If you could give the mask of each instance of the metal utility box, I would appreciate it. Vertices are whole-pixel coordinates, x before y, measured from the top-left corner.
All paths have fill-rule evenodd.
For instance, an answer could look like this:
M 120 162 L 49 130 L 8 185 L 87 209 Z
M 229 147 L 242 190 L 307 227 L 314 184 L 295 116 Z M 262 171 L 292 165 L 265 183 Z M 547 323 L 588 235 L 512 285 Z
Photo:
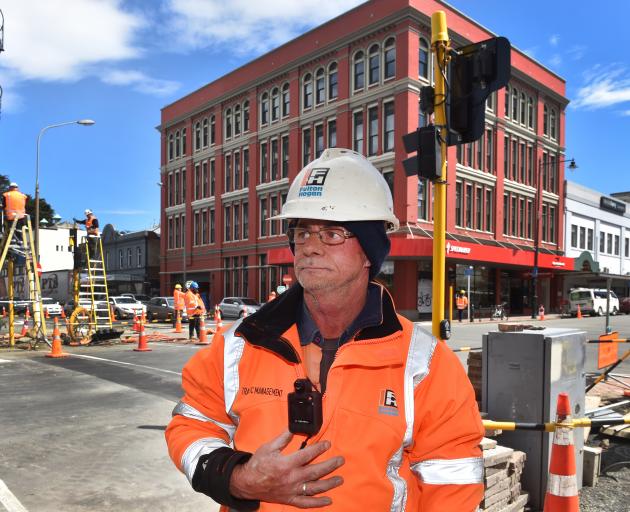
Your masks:
M 531 422 L 542 423 L 556 420 L 557 395 L 564 392 L 569 395 L 573 417 L 582 417 L 585 410 L 585 375 L 584 371 L 586 332 L 570 329 L 548 328 L 543 330 L 527 330 L 520 332 L 489 332 L 483 336 L 482 410 L 488 413 L 488 419 L 500 421 Z M 499 444 L 525 452 L 527 457 L 521 482 L 523 489 L 530 494 L 529 502 L 534 510 L 543 510 L 553 435 L 545 432 L 517 430 L 512 432 L 504 431 L 498 439 Z M 576 456 L 578 488 L 581 488 L 583 453 L 583 429 L 575 429 L 574 434 Z

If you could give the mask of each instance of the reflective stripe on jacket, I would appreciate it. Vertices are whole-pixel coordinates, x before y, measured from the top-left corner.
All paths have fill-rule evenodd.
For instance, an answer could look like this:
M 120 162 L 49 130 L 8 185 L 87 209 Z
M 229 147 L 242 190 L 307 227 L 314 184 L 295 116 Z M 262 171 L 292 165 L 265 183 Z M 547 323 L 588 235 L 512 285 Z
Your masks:
M 419 326 L 396 314 L 388 293 L 383 291 L 383 324 L 362 330 L 349 342 L 341 346 L 329 371 L 327 389 L 323 401 L 324 418 L 322 428 L 308 443 L 326 439 L 333 445 L 316 462 L 338 455 L 345 456 L 345 464 L 326 477 L 339 473 L 345 480 L 341 486 L 325 493 L 334 503 L 326 511 L 406 511 L 413 512 L 452 511 L 465 512 L 475 510 L 483 496 L 483 464 L 479 444 L 484 433 L 472 387 L 458 359 L 443 342 L 439 342 Z M 184 367 L 182 381 L 185 396 L 175 408 L 166 435 L 170 456 L 192 483 L 201 456 L 224 453 L 232 448 L 251 453 L 287 429 L 287 394 L 293 391 L 293 381 L 306 375 L 297 329 L 294 321 L 286 326 L 277 320 L 296 308 L 286 303 L 301 301 L 302 288 L 296 286 L 214 339 L 211 346 L 197 353 Z M 297 510 L 292 507 L 261 503 L 260 511 Z M 285 452 L 297 451 L 305 437 L 296 434 Z
M 9 221 L 13 221 L 17 217 L 19 220 L 25 216 L 27 196 L 18 190 L 9 190 L 3 194 L 5 201 L 5 218 Z
M 185 303 L 187 314 L 190 317 L 197 315 L 206 314 L 205 306 L 202 299 L 200 295 L 195 294 L 190 290 L 185 293 Z M 195 309 L 198 307 L 202 309 L 199 310 Z
M 174 301 L 174 309 L 177 311 L 183 311 L 185 307 L 185 293 L 178 289 L 175 289 L 173 293 Z

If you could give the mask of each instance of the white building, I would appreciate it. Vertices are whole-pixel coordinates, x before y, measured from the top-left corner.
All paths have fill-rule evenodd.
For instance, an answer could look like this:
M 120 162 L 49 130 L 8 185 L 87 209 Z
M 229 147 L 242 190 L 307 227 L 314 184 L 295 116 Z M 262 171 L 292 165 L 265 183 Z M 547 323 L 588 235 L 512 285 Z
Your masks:
M 567 180 L 565 191 L 566 196 L 565 207 L 565 244 L 566 256 L 575 258 L 575 272 L 566 276 L 564 281 L 565 293 L 572 288 L 580 286 L 589 287 L 606 287 L 607 277 L 612 279 L 611 285 L 618 295 L 625 296 L 630 295 L 630 205 L 619 199 L 585 187 Z

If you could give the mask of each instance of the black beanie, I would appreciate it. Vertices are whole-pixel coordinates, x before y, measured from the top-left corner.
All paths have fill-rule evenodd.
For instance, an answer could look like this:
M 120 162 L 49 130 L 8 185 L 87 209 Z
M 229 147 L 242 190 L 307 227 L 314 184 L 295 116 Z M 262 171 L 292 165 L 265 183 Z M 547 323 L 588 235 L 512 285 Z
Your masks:
M 371 280 L 379 274 L 383 262 L 389 253 L 391 246 L 390 240 L 386 233 L 385 224 L 383 221 L 350 221 L 346 222 L 338 222 L 338 225 L 343 227 L 356 236 L 366 256 L 371 264 L 369 272 L 369 279 Z M 292 220 L 288 226 L 293 228 L 297 224 L 297 220 Z M 290 249 L 295 254 L 295 247 L 293 243 L 289 243 Z
M 379 274 L 381 269 L 382 264 L 389 253 L 391 246 L 390 240 L 386 232 L 384 221 L 353 221 L 351 222 L 340 222 L 339 224 L 356 236 L 363 250 L 371 264 L 369 272 L 369 279 L 371 280 Z

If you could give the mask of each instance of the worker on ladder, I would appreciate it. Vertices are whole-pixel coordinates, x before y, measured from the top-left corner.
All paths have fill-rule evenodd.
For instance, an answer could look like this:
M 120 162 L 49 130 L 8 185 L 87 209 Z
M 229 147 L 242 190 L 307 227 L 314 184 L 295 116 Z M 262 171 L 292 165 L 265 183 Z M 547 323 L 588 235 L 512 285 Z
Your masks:
M 26 204 L 27 196 L 19 191 L 18 183 L 11 182 L 9 186 L 9 190 L 2 195 L 2 209 L 4 213 L 4 217 L 3 230 L 4 236 L 8 236 L 12 224 L 15 219 L 17 219 L 16 230 L 14 234 L 14 240 L 18 245 L 22 243 L 17 234 L 19 228 L 20 230 L 22 221 L 26 214 Z
M 73 219 L 75 223 L 81 224 L 85 225 L 88 237 L 87 242 L 90 253 L 90 257 L 95 258 L 97 254 L 97 239 L 99 235 L 99 224 L 98 220 L 90 209 L 86 209 L 84 213 L 87 219 L 83 220 L 79 220 L 75 218 Z

